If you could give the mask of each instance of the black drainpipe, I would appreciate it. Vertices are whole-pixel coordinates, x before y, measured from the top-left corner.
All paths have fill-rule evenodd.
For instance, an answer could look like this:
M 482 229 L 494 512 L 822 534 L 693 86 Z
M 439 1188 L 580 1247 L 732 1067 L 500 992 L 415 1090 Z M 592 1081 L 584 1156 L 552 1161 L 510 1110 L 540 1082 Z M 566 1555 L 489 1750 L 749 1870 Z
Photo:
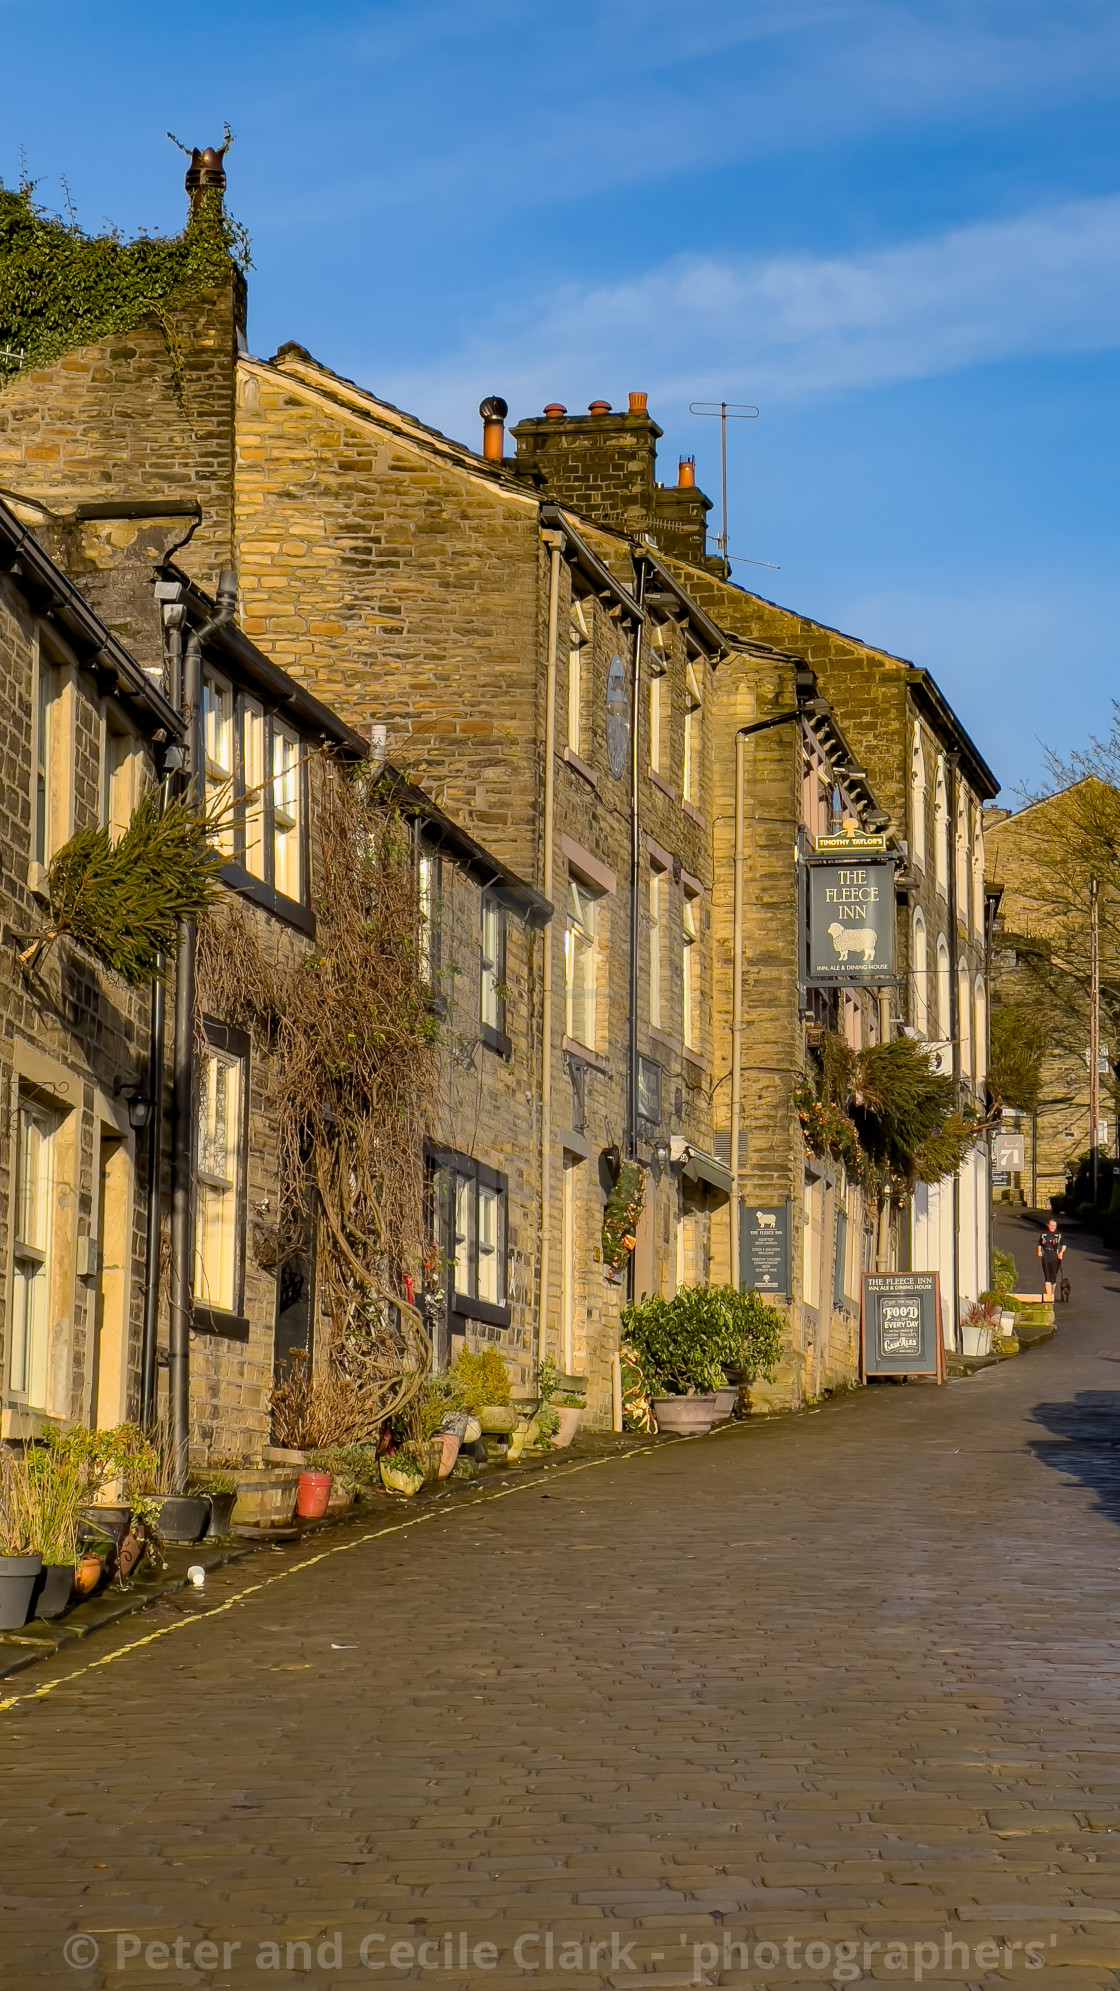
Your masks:
M 189 1341 L 193 1300 L 193 1216 L 195 1156 L 195 1057 L 194 1053 L 196 929 L 194 922 L 180 921 L 177 953 L 174 1018 L 172 1191 L 171 1214 L 171 1281 L 169 1325 L 170 1490 L 180 1492 L 186 1483 L 189 1459 Z M 205 802 L 202 726 L 202 652 L 205 641 L 233 618 L 237 592 L 236 574 L 228 568 L 219 575 L 216 613 L 206 625 L 188 635 L 183 674 L 181 711 L 187 723 L 184 790 L 200 808 Z

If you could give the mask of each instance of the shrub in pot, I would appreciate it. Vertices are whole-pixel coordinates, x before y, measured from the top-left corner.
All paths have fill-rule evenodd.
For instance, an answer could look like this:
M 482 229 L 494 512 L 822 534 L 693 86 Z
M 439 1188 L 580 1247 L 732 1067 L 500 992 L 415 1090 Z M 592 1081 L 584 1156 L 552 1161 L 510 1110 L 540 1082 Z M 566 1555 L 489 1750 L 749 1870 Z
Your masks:
M 621 1323 L 625 1340 L 638 1362 L 659 1428 L 695 1431 L 710 1427 L 717 1414 L 716 1392 L 726 1387 L 726 1371 L 733 1371 L 742 1382 L 772 1375 L 780 1357 L 785 1324 L 781 1315 L 752 1292 L 742 1293 L 730 1286 L 679 1289 L 671 1301 L 655 1295 L 623 1309 Z M 694 1400 L 693 1409 L 673 1408 L 673 1402 L 682 1398 Z
M 512 1408 L 509 1372 L 503 1359 L 496 1349 L 488 1348 L 476 1354 L 464 1348 L 458 1354 L 450 1372 L 451 1380 L 458 1393 L 461 1406 L 479 1419 L 483 1433 L 498 1435 L 513 1432 L 518 1421 L 517 1412 Z

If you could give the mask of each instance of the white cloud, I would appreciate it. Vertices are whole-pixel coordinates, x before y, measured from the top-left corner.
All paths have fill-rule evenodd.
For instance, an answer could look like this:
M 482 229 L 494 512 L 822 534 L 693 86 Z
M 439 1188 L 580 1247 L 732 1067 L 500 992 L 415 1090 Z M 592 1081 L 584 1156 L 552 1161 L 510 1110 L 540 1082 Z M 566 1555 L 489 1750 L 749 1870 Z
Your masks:
M 786 254 L 766 259 L 679 256 L 623 283 L 582 290 L 572 286 L 528 300 L 508 300 L 457 354 L 430 358 L 418 372 L 377 372 L 378 388 L 432 418 L 471 432 L 479 393 L 501 391 L 518 411 L 559 397 L 576 409 L 589 397 L 641 383 L 663 406 L 694 398 L 793 400 L 818 393 L 927 377 L 967 366 L 1035 353 L 1100 349 L 1120 344 L 1120 195 L 1074 202 L 846 258 Z

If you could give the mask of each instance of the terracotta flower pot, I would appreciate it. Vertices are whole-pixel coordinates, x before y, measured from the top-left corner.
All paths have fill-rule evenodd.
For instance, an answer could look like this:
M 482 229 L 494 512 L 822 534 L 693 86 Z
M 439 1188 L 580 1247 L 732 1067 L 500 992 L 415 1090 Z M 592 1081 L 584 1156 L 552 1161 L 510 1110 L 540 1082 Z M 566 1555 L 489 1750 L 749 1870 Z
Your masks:
M 446 1478 L 451 1472 L 457 1460 L 460 1448 L 460 1437 L 454 1432 L 440 1431 L 429 1442 L 430 1454 L 436 1469 L 435 1476 L 440 1479 Z
M 320 1519 L 325 1515 L 333 1482 L 331 1473 L 308 1470 L 300 1473 L 297 1497 L 297 1516 L 306 1519 Z
M 101 1558 L 93 1554 L 86 1554 L 79 1559 L 73 1574 L 74 1591 L 77 1599 L 81 1600 L 91 1595 L 100 1582 L 104 1572 Z
M 651 1397 L 651 1409 L 659 1432 L 680 1436 L 704 1435 L 709 1431 L 716 1417 L 717 1396 L 713 1393 L 699 1396 Z
M 566 1448 L 571 1444 L 579 1428 L 583 1412 L 582 1406 L 566 1406 L 558 1405 L 554 1407 L 560 1424 L 551 1441 L 556 1448 Z
M 19 1557 L 0 1557 L 0 1631 L 19 1630 L 26 1624 L 31 1610 L 33 1592 L 42 1567 L 41 1555 Z

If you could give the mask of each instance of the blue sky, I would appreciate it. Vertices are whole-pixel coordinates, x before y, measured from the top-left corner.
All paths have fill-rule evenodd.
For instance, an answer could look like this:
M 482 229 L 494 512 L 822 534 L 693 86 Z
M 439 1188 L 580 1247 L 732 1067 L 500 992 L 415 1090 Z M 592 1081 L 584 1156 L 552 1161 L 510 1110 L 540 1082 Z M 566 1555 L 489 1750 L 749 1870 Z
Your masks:
M 517 0 L 321 0 L 318 8 L 244 0 L 189 16 L 133 5 L 36 9 L 0 0 L 7 74 L 40 74 L 47 41 L 66 58 L 2 115 L 0 175 L 18 179 L 21 144 L 45 205 L 62 204 L 61 175 L 84 225 L 180 226 L 183 163 L 163 133 L 205 144 L 231 123 L 230 205 L 254 238 L 249 341 L 263 355 L 295 337 L 327 363 L 469 441 L 483 394 L 503 393 L 515 418 L 558 398 L 574 409 L 642 387 L 664 431 L 662 475 L 671 482 L 680 450 L 696 450 L 699 481 L 718 493 L 716 429 L 687 415 L 694 398 L 757 402 L 762 415 L 732 436 L 731 547 L 781 568 L 736 568 L 743 584 L 930 667 L 1009 790 L 1039 775 L 1042 739 L 1064 752 L 1108 725 L 1117 678 L 1117 348 L 1120 336 L 1120 18 L 1115 0 L 711 0 L 702 12 L 671 0 L 571 0 L 563 9 Z

